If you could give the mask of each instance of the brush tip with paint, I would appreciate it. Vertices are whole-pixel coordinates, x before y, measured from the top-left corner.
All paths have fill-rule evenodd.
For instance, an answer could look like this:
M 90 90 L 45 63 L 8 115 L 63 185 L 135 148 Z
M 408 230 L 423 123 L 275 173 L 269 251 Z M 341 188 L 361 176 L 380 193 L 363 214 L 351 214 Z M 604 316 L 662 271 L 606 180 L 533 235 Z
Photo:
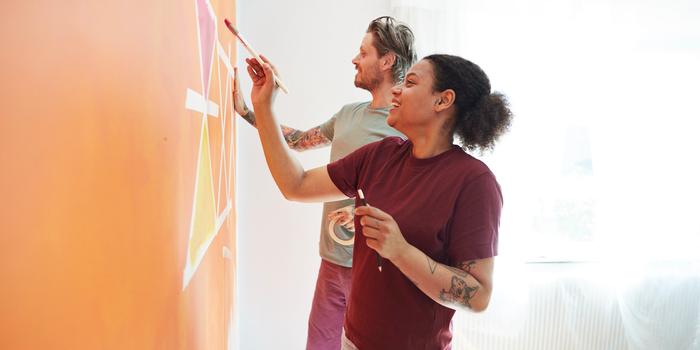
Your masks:
M 246 49 L 257 61 L 260 65 L 264 65 L 264 61 L 260 57 L 252 48 L 228 19 L 224 17 L 224 22 L 228 29 L 236 36 Z M 286 95 L 288 93 L 288 89 L 286 87 L 278 77 L 277 75 L 273 73 L 273 77 L 276 84 Z
M 237 30 L 230 21 L 226 18 L 225 17 L 224 22 L 229 29 L 236 35 L 238 35 L 238 31 Z

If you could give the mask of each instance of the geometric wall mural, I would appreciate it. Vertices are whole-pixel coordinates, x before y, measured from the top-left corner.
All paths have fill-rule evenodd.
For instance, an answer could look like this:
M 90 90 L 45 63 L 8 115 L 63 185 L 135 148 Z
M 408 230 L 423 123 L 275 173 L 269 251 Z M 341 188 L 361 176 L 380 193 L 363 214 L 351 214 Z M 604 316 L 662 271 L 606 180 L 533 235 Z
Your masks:
M 0 263 L 0 349 L 145 350 L 151 349 L 214 350 L 230 348 L 236 341 L 236 278 L 235 127 L 231 92 L 235 39 L 219 21 L 236 18 L 236 0 L 149 0 L 134 4 L 120 0 L 78 1 L 31 0 L 1 2 L 0 39 L 3 49 L 0 61 L 0 104 L 3 110 L 0 124 Z M 34 25 L 38 17 L 43 25 Z
M 201 129 L 192 210 L 186 264 L 183 273 L 183 289 L 185 289 L 196 272 L 199 265 L 213 240 L 230 214 L 232 206 L 231 189 L 230 189 L 233 158 L 233 120 L 226 117 L 234 115 L 231 94 L 231 82 L 234 72 L 230 62 L 230 44 L 227 54 L 218 40 L 217 19 L 209 0 L 195 0 L 197 19 L 201 79 L 202 85 L 199 93 L 191 89 L 187 89 L 185 105 L 187 109 L 198 112 L 197 117 L 201 117 Z M 209 132 L 208 122 L 211 116 L 213 122 L 219 122 L 222 133 L 219 144 L 218 174 L 216 174 L 216 182 L 212 169 L 213 162 L 211 149 L 213 145 Z M 219 104 L 210 100 L 210 84 L 215 65 L 215 55 L 225 67 L 225 72 L 217 68 L 219 95 L 224 107 L 219 114 Z M 224 146 L 228 130 L 230 143 L 228 148 Z M 225 81 L 224 94 L 221 93 L 221 81 Z

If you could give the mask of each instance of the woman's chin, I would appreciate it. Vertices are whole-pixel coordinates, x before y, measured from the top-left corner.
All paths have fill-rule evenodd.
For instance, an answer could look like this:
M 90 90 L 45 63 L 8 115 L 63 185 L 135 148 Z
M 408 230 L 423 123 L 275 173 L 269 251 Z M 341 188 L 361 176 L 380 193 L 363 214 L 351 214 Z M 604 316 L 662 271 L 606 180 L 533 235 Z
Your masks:
M 394 127 L 398 118 L 398 115 L 399 113 L 397 108 L 392 108 L 389 110 L 389 114 L 386 120 L 388 125 Z

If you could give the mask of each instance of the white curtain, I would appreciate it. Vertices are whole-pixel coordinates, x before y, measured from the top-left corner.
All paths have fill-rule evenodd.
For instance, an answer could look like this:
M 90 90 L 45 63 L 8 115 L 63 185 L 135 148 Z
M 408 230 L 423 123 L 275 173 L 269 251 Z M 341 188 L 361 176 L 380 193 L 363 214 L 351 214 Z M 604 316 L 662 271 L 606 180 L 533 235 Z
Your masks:
M 502 187 L 505 201 L 501 224 L 500 253 L 497 261 L 495 294 L 489 310 L 481 315 L 459 314 L 455 322 L 455 348 L 552 349 L 700 349 L 700 155 L 700 113 L 697 106 L 700 95 L 700 3 L 696 1 L 568 0 L 464 0 L 391 0 L 392 15 L 409 24 L 415 33 L 420 57 L 433 52 L 457 54 L 479 64 L 490 77 L 493 89 L 507 94 L 516 118 L 510 132 L 498 143 L 493 153 L 481 156 L 496 174 Z
M 463 1 L 455 0 L 435 0 L 431 1 L 421 0 L 390 0 L 391 8 L 393 16 L 403 22 L 409 24 L 414 32 L 418 58 L 434 53 L 460 54 L 466 47 L 461 39 L 457 24 L 462 16 L 460 12 L 465 8 Z

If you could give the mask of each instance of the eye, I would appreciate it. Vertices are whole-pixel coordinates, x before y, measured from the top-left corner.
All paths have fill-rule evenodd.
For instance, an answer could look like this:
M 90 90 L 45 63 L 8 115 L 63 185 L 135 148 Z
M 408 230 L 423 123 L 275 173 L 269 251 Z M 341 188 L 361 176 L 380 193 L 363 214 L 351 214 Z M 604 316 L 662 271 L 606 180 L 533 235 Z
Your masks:
M 411 86 L 415 84 L 414 81 L 410 80 L 406 80 L 405 82 L 405 86 Z

